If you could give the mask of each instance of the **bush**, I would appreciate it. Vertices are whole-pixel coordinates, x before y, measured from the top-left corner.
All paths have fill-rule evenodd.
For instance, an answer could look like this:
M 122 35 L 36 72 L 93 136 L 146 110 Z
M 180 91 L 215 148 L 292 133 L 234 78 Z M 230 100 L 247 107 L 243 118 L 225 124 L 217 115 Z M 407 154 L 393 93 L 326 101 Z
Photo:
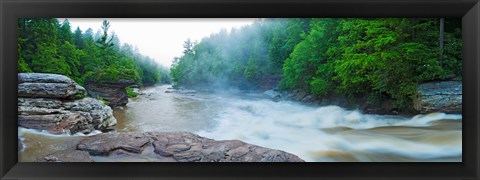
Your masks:
M 127 94 L 129 98 L 137 97 L 138 95 L 136 92 L 135 93 L 131 87 L 127 87 L 126 90 Z
M 98 97 L 95 99 L 102 101 L 103 103 L 104 104 L 108 106 L 109 104 L 109 102 L 100 97 Z

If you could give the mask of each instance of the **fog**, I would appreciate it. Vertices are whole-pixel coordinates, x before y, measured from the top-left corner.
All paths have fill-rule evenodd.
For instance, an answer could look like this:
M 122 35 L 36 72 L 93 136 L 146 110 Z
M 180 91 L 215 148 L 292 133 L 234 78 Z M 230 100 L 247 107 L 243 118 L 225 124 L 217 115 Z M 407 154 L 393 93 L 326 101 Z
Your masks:
M 189 38 L 194 41 L 198 41 L 203 38 L 213 33 L 217 33 L 221 30 L 229 31 L 233 28 L 238 28 L 252 23 L 255 19 L 225 18 L 217 18 L 207 19 L 197 18 L 193 19 L 183 18 L 150 18 L 146 19 L 132 18 L 68 18 L 71 24 L 72 32 L 78 27 L 84 32 L 91 28 L 94 33 L 98 32 L 104 19 L 110 21 L 111 26 L 110 31 L 115 33 L 119 38 L 120 42 L 130 44 L 137 48 L 143 55 L 151 57 L 164 66 L 169 67 L 174 57 L 179 57 L 182 53 L 182 43 Z M 59 18 L 61 23 L 66 18 Z

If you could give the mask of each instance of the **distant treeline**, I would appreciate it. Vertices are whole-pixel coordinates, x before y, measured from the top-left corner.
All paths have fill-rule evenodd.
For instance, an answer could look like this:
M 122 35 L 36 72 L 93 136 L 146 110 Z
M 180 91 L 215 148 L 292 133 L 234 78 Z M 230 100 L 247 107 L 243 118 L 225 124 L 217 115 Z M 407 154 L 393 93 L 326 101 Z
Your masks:
M 461 78 L 462 60 L 461 19 L 419 18 L 341 19 L 325 19 L 260 19 L 250 25 L 228 32 L 224 30 L 198 42 L 185 41 L 183 56 L 175 59 L 171 69 L 171 77 L 176 84 L 182 86 L 207 86 L 226 85 L 241 88 L 262 88 L 273 81 L 280 80 L 279 88 L 288 90 L 301 89 L 318 96 L 343 95 L 350 97 L 367 97 L 370 102 L 380 102 L 387 99 L 394 99 L 398 108 L 415 99 L 417 85 L 422 82 L 455 78 Z M 444 33 L 440 33 L 443 26 Z
M 141 55 L 132 45 L 126 44 L 120 46 L 120 42 L 117 36 L 113 33 L 109 34 L 108 30 L 110 26 L 109 21 L 103 21 L 102 31 L 94 35 L 91 28 L 83 32 L 78 28 L 72 33 L 70 24 L 67 19 L 61 23 L 56 18 L 20 18 L 18 21 L 18 72 L 32 72 L 53 73 L 66 75 L 82 85 L 87 81 L 100 82 L 113 82 L 121 79 L 130 80 L 134 80 L 136 84 L 140 85 L 144 84 L 167 83 L 171 82 L 167 68 L 160 66 L 151 58 Z

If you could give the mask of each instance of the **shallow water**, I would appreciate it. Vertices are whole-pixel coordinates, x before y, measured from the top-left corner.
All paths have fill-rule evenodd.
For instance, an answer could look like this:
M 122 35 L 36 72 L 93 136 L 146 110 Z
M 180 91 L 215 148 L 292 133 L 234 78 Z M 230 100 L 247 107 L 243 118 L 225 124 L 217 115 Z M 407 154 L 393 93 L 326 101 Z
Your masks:
M 462 115 L 435 113 L 413 117 L 370 115 L 366 115 L 354 110 L 346 110 L 337 106 L 312 107 L 289 101 L 276 102 L 261 98 L 261 94 L 245 94 L 236 92 L 212 93 L 198 93 L 194 95 L 164 93 L 169 86 L 157 86 L 142 90 L 145 94 L 130 100 L 126 107 L 114 109 L 114 115 L 118 121 L 115 131 L 189 131 L 216 140 L 238 139 L 252 144 L 285 151 L 294 154 L 307 161 L 322 162 L 340 161 L 365 162 L 393 162 L 414 161 L 429 162 L 433 161 L 450 162 L 461 162 L 462 154 Z M 35 157 L 47 154 L 53 150 L 58 150 L 66 148 L 76 143 L 76 136 L 54 136 L 23 129 L 19 134 L 24 140 L 26 147 L 21 156 L 23 161 L 32 161 Z M 96 161 L 111 161 L 98 156 Z M 117 161 L 129 161 L 119 156 Z M 144 161 L 149 161 L 151 156 L 147 154 Z

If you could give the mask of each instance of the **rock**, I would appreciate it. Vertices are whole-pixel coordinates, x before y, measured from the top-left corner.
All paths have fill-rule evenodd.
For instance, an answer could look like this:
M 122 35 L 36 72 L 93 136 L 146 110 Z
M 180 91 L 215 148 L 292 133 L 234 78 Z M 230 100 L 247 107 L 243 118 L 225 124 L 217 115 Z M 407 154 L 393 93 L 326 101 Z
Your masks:
M 414 108 L 421 113 L 441 112 L 450 113 L 462 113 L 462 81 L 439 81 L 437 82 L 432 82 L 420 84 L 417 90 L 418 97 L 414 104 Z
M 25 83 L 51 83 L 70 84 L 76 84 L 75 81 L 72 80 L 66 76 L 57 74 L 37 73 L 18 73 L 18 84 Z
M 41 115 L 18 115 L 18 124 L 23 127 L 33 129 L 46 130 L 54 134 L 66 134 L 64 133 L 73 134 L 79 132 L 86 133 L 90 132 L 94 130 L 93 125 L 88 121 L 92 119 L 85 114 L 81 114 L 71 113 L 67 111 L 65 112 L 60 112 L 63 114 L 58 113 Z
M 40 162 L 94 162 L 90 157 L 89 153 L 84 151 L 74 150 L 63 150 L 65 151 L 60 151 L 46 156 L 42 159 L 38 161 Z
M 146 144 L 150 142 L 150 139 L 143 135 L 143 133 L 105 133 L 103 134 L 95 135 L 90 138 L 86 138 L 77 145 L 77 149 L 80 150 L 89 152 L 92 155 L 107 155 L 114 150 L 121 149 L 125 151 L 135 153 L 139 153 L 142 151 Z
M 195 94 L 198 92 L 195 90 L 190 90 L 182 89 L 178 90 L 174 89 L 169 89 L 164 91 L 166 92 L 164 93 L 171 93 L 186 94 L 188 95 Z
M 177 90 L 171 89 L 173 90 L 166 90 L 165 93 L 175 93 L 179 91 Z
M 116 120 L 113 116 L 113 112 L 111 108 L 103 104 L 103 102 L 92 98 L 84 98 L 78 95 L 78 93 L 85 94 L 85 89 L 77 84 L 72 80 L 65 76 L 52 74 L 30 73 L 19 73 L 19 93 L 24 93 L 17 98 L 18 106 L 18 125 L 22 127 L 43 130 L 56 134 L 74 134 L 78 132 L 88 133 L 94 130 L 105 130 L 116 124 Z M 66 87 L 66 91 L 61 90 L 57 87 Z M 36 88 L 24 88 L 31 85 Z M 68 89 L 72 87 L 77 90 Z M 73 95 L 76 98 L 69 98 Z
M 308 94 L 303 90 L 298 90 L 298 93 L 296 95 L 296 100 L 300 101 Z
M 110 107 L 105 105 L 102 101 L 92 98 L 85 98 L 80 100 L 74 101 L 68 101 L 64 103 L 66 108 L 69 108 L 70 111 L 81 112 L 88 112 L 92 118 L 91 124 L 92 123 L 95 129 L 104 130 L 105 130 L 110 127 L 116 125 L 117 121 L 116 120 L 113 116 L 113 111 Z
M 96 129 L 99 130 L 104 130 L 116 124 L 116 120 L 113 116 L 113 112 L 111 108 L 105 105 L 101 101 L 91 98 L 86 98 L 78 100 L 69 100 L 61 101 L 57 99 L 37 98 L 18 98 L 18 124 L 22 127 L 49 131 L 50 133 L 59 134 L 65 134 L 63 133 L 73 134 L 79 132 L 88 133 Z
M 278 100 L 282 98 L 282 94 L 274 90 L 268 90 L 264 92 L 263 95 L 269 98 L 274 100 Z
M 133 90 L 132 88 L 133 92 L 139 95 L 144 95 L 144 93 L 138 88 L 133 88 Z
M 315 99 L 316 101 L 316 96 L 312 95 L 307 95 L 300 101 L 310 103 L 314 103 Z
M 109 103 L 109 105 L 113 107 L 118 106 L 125 106 L 128 102 L 128 96 L 125 89 L 127 87 L 134 84 L 134 82 L 132 81 L 124 80 L 119 80 L 118 82 L 98 83 L 90 82 L 86 82 L 86 88 L 88 93 L 91 97 L 100 98 L 101 98 Z
M 196 94 L 196 90 L 179 90 L 178 93 L 181 94 Z
M 18 73 L 18 97 L 41 98 L 48 98 L 71 99 L 79 99 L 85 97 L 86 90 L 67 77 L 62 75 L 53 74 L 35 73 Z
M 64 153 L 79 153 L 76 151 L 88 152 L 89 156 L 101 156 L 114 158 L 115 154 L 120 151 L 127 151 L 121 156 L 131 156 L 133 159 L 138 158 L 138 154 L 149 154 L 144 151 L 152 151 L 157 154 L 158 162 L 165 158 L 173 158 L 174 161 L 181 162 L 305 162 L 297 156 L 282 151 L 266 148 L 250 144 L 237 140 L 233 140 L 217 141 L 199 136 L 195 134 L 187 132 L 147 132 L 143 133 L 135 132 L 107 133 L 86 137 L 78 143 L 75 150 L 63 151 L 49 155 L 47 159 L 53 159 L 48 162 L 68 162 L 76 160 L 74 156 Z M 81 157 L 80 160 L 88 160 L 92 158 Z

